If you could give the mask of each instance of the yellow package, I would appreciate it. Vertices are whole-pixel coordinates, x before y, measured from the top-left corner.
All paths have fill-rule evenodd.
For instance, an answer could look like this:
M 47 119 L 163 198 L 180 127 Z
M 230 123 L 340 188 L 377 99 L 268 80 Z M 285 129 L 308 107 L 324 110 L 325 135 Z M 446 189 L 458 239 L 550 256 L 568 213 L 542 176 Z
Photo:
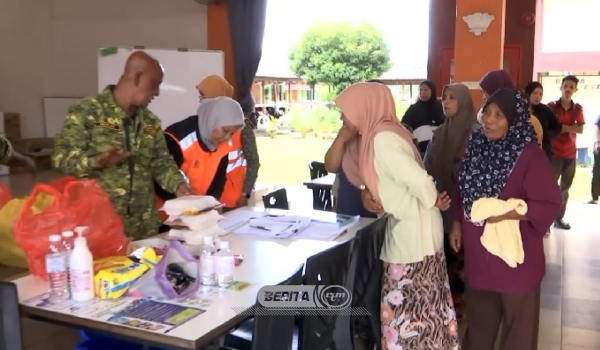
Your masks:
M 96 274 L 102 270 L 112 269 L 120 267 L 127 267 L 133 265 L 134 263 L 130 258 L 123 256 L 117 256 L 113 257 L 109 257 L 100 259 L 94 261 L 94 273 Z
M 95 282 L 96 296 L 102 299 L 115 299 L 124 295 L 132 284 L 146 272 L 149 268 L 146 264 L 140 263 L 132 263 L 131 265 L 101 270 L 95 276 Z
M 154 248 L 150 247 L 142 247 L 137 249 L 129 255 L 137 259 L 142 263 L 146 265 L 150 268 L 152 268 L 160 261 L 160 257 L 157 254 Z

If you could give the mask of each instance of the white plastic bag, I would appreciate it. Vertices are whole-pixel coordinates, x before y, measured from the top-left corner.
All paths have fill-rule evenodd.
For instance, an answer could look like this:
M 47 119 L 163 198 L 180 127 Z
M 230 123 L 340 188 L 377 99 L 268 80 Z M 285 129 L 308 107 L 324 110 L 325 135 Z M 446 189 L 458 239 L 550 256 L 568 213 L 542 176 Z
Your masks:
M 202 239 L 206 236 L 211 236 L 216 238 L 225 233 L 216 223 L 212 226 L 206 228 L 202 230 L 176 229 L 171 229 L 168 235 L 172 238 L 182 240 L 189 245 L 198 245 L 202 244 Z
M 215 209 L 210 211 L 201 213 L 201 214 L 190 216 L 185 215 L 179 216 L 173 216 L 169 217 L 165 224 L 170 226 L 174 226 L 180 228 L 184 227 L 194 231 L 201 231 L 213 226 L 217 224 L 219 220 L 223 218 Z
M 195 215 L 203 211 L 220 206 L 221 204 L 218 200 L 211 196 L 191 195 L 193 196 L 185 196 L 165 201 L 164 206 L 158 210 L 164 211 L 168 216 L 180 216 Z

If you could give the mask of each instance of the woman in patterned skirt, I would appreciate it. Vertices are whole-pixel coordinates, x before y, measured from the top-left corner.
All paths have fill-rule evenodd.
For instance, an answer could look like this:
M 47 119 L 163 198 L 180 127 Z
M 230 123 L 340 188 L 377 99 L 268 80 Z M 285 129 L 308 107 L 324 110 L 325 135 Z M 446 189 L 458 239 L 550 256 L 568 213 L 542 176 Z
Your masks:
M 449 208 L 449 198 L 446 193 L 438 193 L 434 183 L 425 170 L 419 153 L 412 141 L 412 136 L 399 122 L 395 112 L 395 105 L 390 89 L 380 84 L 358 83 L 349 87 L 338 96 L 335 102 L 342 112 L 342 119 L 346 127 L 358 135 L 359 145 L 350 156 L 355 158 L 358 168 L 351 182 L 361 184 L 362 191 L 369 191 L 372 199 L 379 203 L 386 213 L 392 214 L 381 255 L 384 265 L 381 317 L 384 349 L 393 350 L 457 350 L 459 346 L 456 318 L 447 276 L 443 246 L 443 227 L 440 211 Z

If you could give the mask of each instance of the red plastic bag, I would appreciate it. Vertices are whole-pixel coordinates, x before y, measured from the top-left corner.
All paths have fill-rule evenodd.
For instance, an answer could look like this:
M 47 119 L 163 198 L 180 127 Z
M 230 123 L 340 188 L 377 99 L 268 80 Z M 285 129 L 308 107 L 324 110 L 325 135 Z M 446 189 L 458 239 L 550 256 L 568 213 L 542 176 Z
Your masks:
M 46 278 L 45 257 L 49 247 L 48 239 L 50 235 L 73 229 L 78 226 L 87 226 L 86 236 L 88 245 L 95 259 L 126 254 L 129 242 L 124 233 L 122 221 L 113 208 L 109 198 L 100 186 L 95 180 L 64 182 L 64 190 L 60 192 L 56 182 L 52 185 L 37 184 L 14 223 L 15 241 L 26 253 L 30 272 L 36 276 Z M 51 204 L 41 209 L 38 204 L 41 198 L 46 198 L 53 197 Z
M 9 201 L 13 198 L 11 190 L 10 190 L 9 186 L 6 185 L 2 183 L 0 183 L 0 209 Z

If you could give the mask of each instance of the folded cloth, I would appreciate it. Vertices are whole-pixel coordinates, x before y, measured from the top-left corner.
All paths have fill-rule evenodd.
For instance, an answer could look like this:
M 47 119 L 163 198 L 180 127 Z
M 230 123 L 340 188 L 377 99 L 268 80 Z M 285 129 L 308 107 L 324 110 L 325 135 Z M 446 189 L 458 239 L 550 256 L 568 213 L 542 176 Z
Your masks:
M 486 222 L 481 240 L 482 245 L 492 254 L 499 257 L 506 262 L 508 266 L 515 268 L 524 261 L 524 255 L 523 246 L 520 229 L 520 220 L 505 220 L 495 223 Z M 500 216 L 508 213 L 514 210 L 521 215 L 525 215 L 528 209 L 526 204 L 523 200 L 517 199 L 509 199 L 505 201 L 495 198 L 481 198 L 474 202 L 471 211 L 471 219 L 476 222 L 483 221 L 492 217 Z

